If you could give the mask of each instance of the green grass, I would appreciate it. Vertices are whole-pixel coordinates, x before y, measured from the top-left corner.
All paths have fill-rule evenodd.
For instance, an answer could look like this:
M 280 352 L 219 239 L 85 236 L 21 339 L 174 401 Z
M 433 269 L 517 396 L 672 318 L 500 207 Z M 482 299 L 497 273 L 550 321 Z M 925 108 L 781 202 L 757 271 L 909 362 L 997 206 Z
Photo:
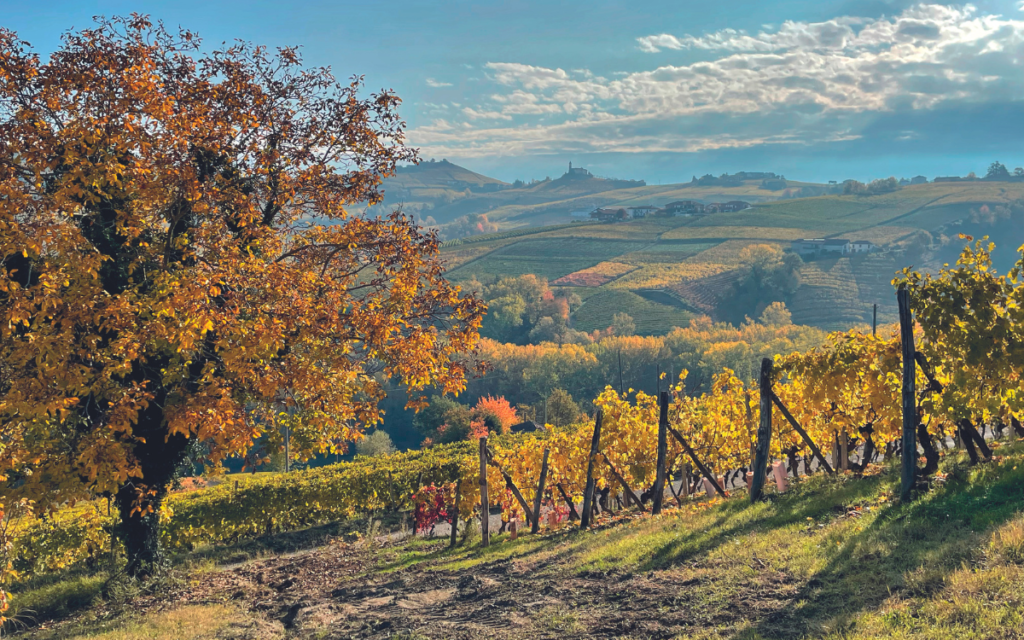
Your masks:
M 53 574 L 15 585 L 12 590 L 13 594 L 11 610 L 6 615 L 16 621 L 12 627 L 16 628 L 21 624 L 28 624 L 63 617 L 89 606 L 100 597 L 107 578 L 106 574 L 100 573 L 93 574 L 74 572 L 62 574 Z
M 95 640 L 276 640 L 285 636 L 280 624 L 259 621 L 235 607 L 222 604 L 204 605 L 191 605 L 149 613 L 143 616 L 130 615 L 113 620 L 86 620 L 54 632 L 41 631 L 33 636 L 39 640 L 83 640 L 87 638 Z
M 417 566 L 432 571 L 467 571 L 507 561 L 537 568 L 533 578 L 604 573 L 612 582 L 644 574 L 653 580 L 700 586 L 678 589 L 680 599 L 724 626 L 707 626 L 692 638 L 941 638 L 1020 637 L 1024 620 L 1024 461 L 1020 444 L 1010 452 L 1002 448 L 1003 460 L 970 468 L 958 454 L 945 458 L 941 468 L 948 476 L 907 505 L 897 504 L 898 468 L 876 477 L 818 477 L 797 481 L 790 492 L 751 506 L 743 494 L 706 508 L 671 510 L 656 518 L 628 519 L 592 532 L 569 530 L 539 538 L 528 535 L 514 542 L 498 540 L 488 548 L 472 547 L 440 552 L 410 551 L 404 555 L 403 567 Z M 754 616 L 739 618 L 728 614 L 733 602 L 759 600 Z M 556 621 L 563 613 L 546 612 Z
M 350 579 L 431 589 L 457 581 L 463 575 L 482 576 L 508 589 L 458 607 L 518 613 L 528 627 L 508 627 L 506 637 L 602 637 L 640 621 L 654 625 L 650 634 L 611 634 L 624 637 L 727 638 L 739 640 L 896 638 L 953 640 L 1021 637 L 1024 619 L 1024 442 L 1001 442 L 993 462 L 971 467 L 959 452 L 944 456 L 937 479 L 917 492 L 911 504 L 898 504 L 899 468 L 893 464 L 863 478 L 848 473 L 837 477 L 816 476 L 793 480 L 790 491 L 781 495 L 769 487 L 767 500 L 751 505 L 741 490 L 725 500 L 687 502 L 656 517 L 628 512 L 599 518 L 595 529 L 583 532 L 572 526 L 512 540 L 507 534 L 493 535 L 490 547 L 480 547 L 478 537 L 450 550 L 444 540 L 415 539 L 365 551 L 369 572 Z M 142 612 L 131 597 L 78 611 L 70 622 L 29 631 L 36 640 L 93 638 L 101 640 L 242 639 L 273 640 L 287 635 L 274 615 L 227 602 L 227 591 L 199 604 L 169 601 Z M 100 583 L 96 577 L 64 576 L 15 593 L 15 603 L 33 602 L 63 616 L 53 603 L 96 600 Z M 209 563 L 196 565 L 193 556 L 172 572 L 178 582 L 166 592 L 177 593 L 200 572 L 214 570 Z M 391 637 L 443 637 L 427 618 L 420 626 Z M 553 592 L 558 599 L 544 601 L 541 594 Z

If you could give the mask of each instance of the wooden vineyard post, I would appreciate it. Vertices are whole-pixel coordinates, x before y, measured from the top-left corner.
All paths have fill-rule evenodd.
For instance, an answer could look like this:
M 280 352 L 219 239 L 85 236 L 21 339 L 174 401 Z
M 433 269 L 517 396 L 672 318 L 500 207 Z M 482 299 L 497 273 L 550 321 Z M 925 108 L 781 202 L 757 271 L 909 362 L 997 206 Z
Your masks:
M 771 381 L 773 365 L 772 358 L 763 358 L 760 373 L 760 422 L 757 434 L 757 442 L 750 493 L 750 501 L 753 503 L 761 499 L 765 480 L 765 471 L 770 451 L 772 420 Z
M 111 570 L 113 570 L 116 565 L 115 544 L 116 540 L 115 535 L 115 527 L 112 527 L 110 534 L 110 556 Z M 112 499 L 108 495 L 107 500 L 107 517 L 111 516 L 111 505 Z
M 877 303 L 873 305 L 872 335 L 873 337 L 876 336 L 877 326 Z
M 658 436 L 657 465 L 652 510 L 653 515 L 660 514 L 662 510 L 664 495 L 666 476 L 668 405 L 668 392 L 659 392 L 659 398 L 660 406 Z
M 489 515 L 488 494 L 487 471 L 487 437 L 485 436 L 480 438 L 479 442 L 480 470 L 480 477 L 479 481 L 480 487 L 481 528 L 482 546 L 489 546 L 490 537 L 489 532 Z
M 290 426 L 285 425 L 284 444 L 285 470 L 286 473 L 290 472 Z
M 580 529 L 588 529 L 592 516 L 593 503 L 595 487 L 595 481 L 593 474 L 594 460 L 598 452 L 599 446 L 601 424 L 603 416 L 603 412 L 598 410 L 595 420 L 595 424 L 590 452 L 587 463 L 586 484 L 584 493 L 583 510 L 580 521 Z
M 497 469 L 502 476 L 506 483 L 506 488 L 510 490 L 524 512 L 524 517 L 528 525 L 532 522 L 532 511 L 522 494 L 508 473 L 495 460 L 489 449 L 487 450 L 488 462 Z
M 844 428 L 841 433 L 840 438 L 840 466 L 843 471 L 849 471 L 849 437 L 846 429 Z
M 618 353 L 618 362 L 619 382 L 620 396 L 624 393 L 623 379 L 622 370 L 621 348 Z
M 450 537 L 450 548 L 454 548 L 457 544 L 457 534 L 459 518 L 459 512 L 461 496 L 461 484 L 462 480 L 461 477 L 457 480 L 455 491 L 454 502 L 454 509 L 450 521 L 451 530 Z
M 680 444 L 700 472 L 703 477 L 707 479 L 721 496 L 725 497 L 725 491 L 709 468 L 702 463 L 686 439 L 675 429 L 670 425 L 666 428 Z
M 646 509 L 643 505 L 640 499 L 627 483 L 624 478 L 605 455 L 601 454 L 609 468 L 612 474 L 622 487 L 627 497 L 627 507 L 629 502 L 632 501 L 635 505 L 639 507 L 642 512 L 646 512 Z
M 837 470 L 841 470 L 841 463 L 840 459 L 839 448 L 838 431 L 834 429 L 833 433 L 832 450 L 832 464 Z
M 901 502 L 910 502 L 916 474 L 917 455 L 916 428 L 917 423 L 915 385 L 916 364 L 912 313 L 909 300 L 909 292 L 904 285 L 897 291 L 897 299 L 899 310 L 902 350 L 903 375 L 902 384 L 902 407 L 903 413 L 901 495 Z
M 545 448 L 543 454 L 542 465 L 539 480 L 534 499 L 534 507 L 533 520 L 531 532 L 535 534 L 539 532 L 540 517 L 541 513 L 542 498 L 545 487 L 546 476 L 548 471 L 548 461 L 550 453 L 550 448 Z
M 812 454 L 817 458 L 827 473 L 832 474 L 833 470 L 816 444 L 792 415 L 776 394 L 772 391 L 772 400 L 779 409 L 790 424 L 794 428 L 811 450 Z M 805 463 L 809 474 L 810 466 Z
M 557 482 L 556 487 L 570 511 L 570 520 L 579 520 L 579 515 L 576 509 L 575 505 L 570 497 L 565 491 L 561 484 Z

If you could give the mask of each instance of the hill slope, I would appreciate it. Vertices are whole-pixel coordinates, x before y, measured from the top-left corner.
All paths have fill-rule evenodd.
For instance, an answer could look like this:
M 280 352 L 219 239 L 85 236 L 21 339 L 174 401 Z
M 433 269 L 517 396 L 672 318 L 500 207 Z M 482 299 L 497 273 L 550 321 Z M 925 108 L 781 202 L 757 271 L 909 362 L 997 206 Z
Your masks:
M 573 313 L 578 326 L 588 329 L 602 328 L 612 309 L 636 316 L 642 333 L 660 334 L 686 322 L 693 312 L 723 315 L 722 300 L 735 276 L 741 250 L 756 243 L 788 249 L 792 240 L 807 237 L 840 237 L 868 240 L 882 247 L 878 254 L 808 261 L 799 269 L 801 285 L 789 300 L 794 322 L 835 330 L 871 322 L 873 305 L 879 304 L 879 322 L 895 320 L 895 302 L 889 284 L 895 272 L 910 263 L 929 270 L 955 258 L 963 244 L 956 234 L 991 235 L 1002 248 L 995 254 L 1005 267 L 1017 246 L 1024 243 L 1024 229 L 1015 218 L 984 224 L 972 221 L 972 210 L 1015 203 L 1024 199 L 1024 183 L 926 183 L 879 196 L 827 196 L 767 201 L 742 211 L 697 217 L 650 218 L 614 224 L 575 223 L 544 227 L 521 226 L 513 231 L 467 238 L 446 244 L 443 255 L 448 260 L 453 280 L 477 278 L 484 282 L 503 275 L 538 274 L 561 286 L 576 286 L 585 303 Z M 644 187 L 607 192 L 601 196 L 638 200 L 637 193 L 667 187 Z M 517 220 L 512 211 L 528 211 L 531 207 L 508 205 L 495 212 L 508 214 L 507 221 Z M 611 275 L 594 282 L 594 270 Z
M 442 226 L 464 216 L 485 214 L 502 229 L 568 222 L 571 211 L 606 206 L 662 205 L 675 200 L 727 201 L 740 199 L 750 202 L 762 202 L 802 193 L 822 193 L 826 186 L 782 180 L 765 181 L 760 178 L 730 179 L 723 182 L 716 179 L 705 179 L 695 182 L 664 185 L 646 185 L 641 181 L 621 180 L 566 174 L 558 178 L 524 184 L 510 185 L 443 160 L 399 168 L 398 174 L 384 181 L 385 209 L 398 206 L 430 223 Z
M 803 477 L 782 495 L 770 488 L 768 500 L 751 506 L 742 490 L 726 500 L 687 499 L 654 518 L 629 510 L 599 516 L 596 528 L 586 533 L 567 525 L 535 535 L 495 535 L 486 549 L 474 537 L 449 551 L 447 538 L 364 539 L 354 533 L 366 526 L 358 521 L 279 535 L 192 555 L 198 569 L 180 569 L 150 593 L 126 593 L 92 605 L 77 586 L 90 578 L 74 577 L 14 596 L 19 605 L 89 607 L 67 620 L 15 635 L 43 640 L 62 638 L 173 638 L 187 627 L 193 640 L 316 638 L 593 638 L 597 637 L 727 639 L 889 638 L 941 640 L 1019 637 L 1024 619 L 1024 456 L 1018 443 L 997 448 L 997 461 L 971 469 L 961 453 L 945 456 L 939 477 L 909 505 L 893 504 L 899 481 L 897 467 L 871 467 L 867 476 Z

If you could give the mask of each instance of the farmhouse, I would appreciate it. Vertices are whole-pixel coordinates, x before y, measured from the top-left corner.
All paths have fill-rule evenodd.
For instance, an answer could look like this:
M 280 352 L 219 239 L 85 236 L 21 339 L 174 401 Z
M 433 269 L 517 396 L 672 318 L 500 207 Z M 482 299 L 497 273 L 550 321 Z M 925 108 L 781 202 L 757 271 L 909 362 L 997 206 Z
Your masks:
M 851 240 L 849 253 L 872 253 L 878 246 L 868 240 Z
M 726 212 L 741 211 L 749 208 L 752 206 L 748 203 L 743 201 L 731 201 L 723 204 L 721 210 L 721 211 Z
M 837 239 L 812 238 L 792 241 L 791 247 L 794 252 L 800 255 L 837 254 L 842 255 L 848 253 L 848 249 L 850 242 L 848 239 Z
M 684 215 L 703 214 L 705 211 L 705 205 L 699 202 L 690 200 L 677 201 L 666 204 L 663 209 L 667 215 Z
M 704 212 L 706 213 L 729 212 L 738 211 L 749 208 L 751 204 L 741 201 L 731 201 L 724 203 L 711 203 L 705 206 Z
M 658 211 L 658 208 L 653 206 L 637 206 L 633 207 L 628 207 L 632 218 L 645 218 L 647 215 L 651 215 Z
M 590 213 L 590 218 L 605 222 L 611 222 L 629 219 L 629 213 L 623 208 L 618 209 L 598 208 Z
M 846 255 L 860 253 L 872 253 L 876 248 L 876 244 L 866 240 L 853 240 L 837 238 L 804 239 L 796 240 L 791 243 L 792 250 L 799 255 L 812 255 L 831 254 Z

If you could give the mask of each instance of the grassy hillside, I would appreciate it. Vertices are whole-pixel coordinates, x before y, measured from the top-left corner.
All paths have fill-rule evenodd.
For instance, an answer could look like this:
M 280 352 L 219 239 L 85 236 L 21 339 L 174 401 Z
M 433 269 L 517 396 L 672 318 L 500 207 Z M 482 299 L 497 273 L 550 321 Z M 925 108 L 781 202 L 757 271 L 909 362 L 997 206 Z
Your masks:
M 794 321 L 836 330 L 870 322 L 874 303 L 879 305 L 879 322 L 894 321 L 896 309 L 890 283 L 895 271 L 912 262 L 927 269 L 954 259 L 962 244 L 956 237 L 957 232 L 990 233 L 1004 247 L 1000 256 L 1009 256 L 1024 240 L 1024 229 L 1008 222 L 986 227 L 971 222 L 971 209 L 1010 203 L 1024 198 L 1024 183 L 977 183 L 916 184 L 894 193 L 875 196 L 827 196 L 769 201 L 743 211 L 692 218 L 652 218 L 615 224 L 576 223 L 547 227 L 523 227 L 515 232 L 469 238 L 444 250 L 454 280 L 535 273 L 561 285 L 597 288 L 586 293 L 601 304 L 586 303 L 573 313 L 579 328 L 601 328 L 613 306 L 634 316 L 643 333 L 660 334 L 689 319 L 691 312 L 714 313 L 731 282 L 743 248 L 753 244 L 769 244 L 786 250 L 792 240 L 804 237 L 844 237 L 869 240 L 883 247 L 883 252 L 869 256 L 809 261 L 800 268 L 801 285 L 790 301 Z M 689 187 L 683 190 L 662 186 L 609 192 L 617 197 L 636 200 L 642 191 L 661 190 L 654 203 L 688 197 L 713 187 Z M 923 230 L 948 240 L 947 246 L 921 247 L 922 254 L 908 257 L 900 243 Z M 613 263 L 614 277 L 594 282 L 592 272 L 604 263 Z
M 56 620 L 14 636 L 37 639 L 258 638 L 264 640 L 303 638 L 630 638 L 714 640 L 810 639 L 849 640 L 882 638 L 944 640 L 1020 637 L 1024 622 L 1024 455 L 1020 442 L 996 448 L 996 461 L 970 468 L 962 454 L 945 455 L 938 475 L 907 505 L 896 504 L 900 471 L 895 465 L 871 466 L 865 476 L 792 478 L 790 490 L 780 495 L 770 486 L 767 500 L 750 506 L 744 491 L 709 502 L 701 495 L 654 517 L 627 510 L 599 516 L 595 529 L 585 532 L 566 524 L 512 540 L 507 533 L 495 535 L 485 549 L 474 535 L 451 551 L 446 538 L 373 539 L 374 527 L 358 522 L 265 537 L 254 542 L 199 551 L 184 559 L 154 588 L 143 591 L 115 581 L 105 598 L 99 598 L 103 572 L 67 578 L 14 596 L 16 601 L 58 614 Z

